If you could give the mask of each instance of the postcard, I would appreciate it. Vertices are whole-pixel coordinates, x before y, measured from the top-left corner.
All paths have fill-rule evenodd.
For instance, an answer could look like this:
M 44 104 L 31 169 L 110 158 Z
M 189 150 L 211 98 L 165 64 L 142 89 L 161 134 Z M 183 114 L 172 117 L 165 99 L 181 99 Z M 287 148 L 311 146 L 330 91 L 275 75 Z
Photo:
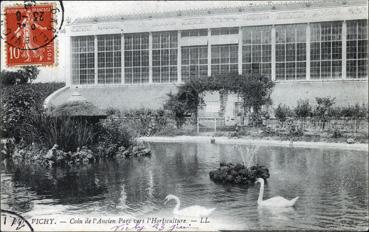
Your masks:
M 368 194 L 368 0 L 247 1 L 1 1 L 1 74 L 0 148 L 1 158 L 1 231 L 263 231 L 310 230 L 369 231 Z

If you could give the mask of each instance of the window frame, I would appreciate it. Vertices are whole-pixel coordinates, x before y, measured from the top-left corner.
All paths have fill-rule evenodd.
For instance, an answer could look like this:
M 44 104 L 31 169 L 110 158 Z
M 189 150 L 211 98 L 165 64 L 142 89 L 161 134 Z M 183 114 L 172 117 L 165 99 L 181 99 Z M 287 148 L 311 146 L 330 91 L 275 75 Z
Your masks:
M 97 84 L 120 84 L 122 80 L 122 75 L 121 71 L 122 67 L 121 46 L 122 48 L 121 41 L 121 34 L 110 34 L 106 35 L 97 35 Z M 107 74 L 111 74 L 112 81 L 107 81 L 108 79 Z M 108 42 L 112 41 L 111 48 L 107 47 Z M 108 62 L 108 58 L 111 54 L 111 63 Z M 115 60 L 118 56 L 118 62 Z M 104 75 L 99 76 L 103 73 Z M 103 46 L 100 45 L 103 43 Z

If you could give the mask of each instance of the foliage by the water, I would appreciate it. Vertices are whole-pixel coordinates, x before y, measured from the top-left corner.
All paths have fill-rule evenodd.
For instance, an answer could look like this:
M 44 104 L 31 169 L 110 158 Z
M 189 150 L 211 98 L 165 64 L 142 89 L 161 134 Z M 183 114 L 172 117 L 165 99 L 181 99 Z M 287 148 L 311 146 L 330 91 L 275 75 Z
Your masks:
M 169 98 L 163 107 L 170 111 L 172 116 L 177 123 L 178 128 L 182 126 L 184 122 L 184 118 L 189 115 L 193 115 L 197 118 L 197 112 L 198 108 L 203 101 L 201 94 L 206 91 L 221 91 L 239 94 L 243 101 L 243 106 L 246 110 L 252 108 L 254 113 L 258 113 L 263 105 L 267 104 L 271 104 L 271 99 L 270 97 L 274 84 L 269 78 L 261 75 L 247 75 L 230 74 L 226 75 L 221 75 L 197 78 L 192 78 L 184 83 L 184 84 L 178 87 L 178 92 L 175 94 L 168 94 Z
M 160 109 L 156 110 L 145 108 L 139 109 L 120 112 L 124 123 L 137 133 L 138 136 L 148 136 L 153 135 L 167 127 L 171 122 L 167 114 L 164 110 Z
M 24 123 L 22 130 L 23 141 L 27 144 L 36 143 L 42 145 L 47 148 L 51 148 L 54 144 L 58 144 L 63 151 L 76 151 L 78 147 L 89 146 L 95 144 L 97 141 L 97 133 L 101 130 L 98 125 L 91 124 L 89 121 L 80 119 L 74 119 L 67 117 L 52 117 L 43 113 L 37 113 L 33 112 L 31 117 L 28 121 Z
M 11 71 L 3 70 L 0 72 L 0 76 L 1 84 L 4 86 L 12 85 L 17 84 L 22 84 L 26 83 L 31 82 L 36 79 L 40 71 L 36 66 L 22 66 L 19 70 L 15 71 Z
M 44 160 L 46 153 L 50 154 L 47 150 L 51 148 L 57 143 L 58 149 L 54 151 L 56 158 L 50 163 L 55 163 L 83 160 L 87 157 L 95 159 L 97 157 L 115 157 L 122 153 L 124 157 L 139 156 L 151 153 L 143 146 L 139 146 L 133 141 L 136 134 L 123 123 L 117 123 L 111 120 L 91 120 L 91 117 L 68 117 L 61 113 L 58 116 L 46 114 L 43 109 L 43 102 L 48 95 L 65 85 L 58 83 L 50 84 L 18 84 L 11 86 L 2 87 L 2 121 L 1 125 L 2 133 L 2 137 L 8 138 L 18 149 L 17 155 L 27 160 Z M 7 149 L 12 146 L 5 144 L 2 148 L 2 152 L 13 154 L 13 149 Z M 140 125 L 136 120 L 135 124 Z
M 45 146 L 39 146 L 39 144 L 33 144 L 31 145 L 24 145 L 26 146 L 19 145 L 15 146 L 14 152 L 10 156 L 11 160 L 16 164 L 27 165 L 33 165 L 31 166 L 39 165 L 43 167 L 66 166 L 72 166 L 79 165 L 96 162 L 102 159 L 106 158 L 106 154 L 98 150 L 102 148 L 97 147 L 89 148 L 85 146 L 82 147 L 73 152 L 71 151 L 67 152 L 59 149 L 58 145 L 54 145 L 49 151 Z M 142 144 L 135 144 L 128 147 L 120 146 L 117 152 L 115 152 L 113 158 L 118 157 L 127 159 L 133 157 L 147 157 L 151 156 L 151 151 Z
M 249 167 L 249 168 L 242 164 L 236 163 L 238 164 L 228 163 L 220 163 L 220 167 L 216 170 L 209 172 L 210 179 L 217 183 L 227 184 L 250 185 L 255 182 L 257 178 L 262 178 L 265 180 L 270 177 L 268 169 L 264 166 L 260 166 L 258 165 Z
M 34 84 L 20 84 L 9 86 L 1 86 L 1 107 L 0 111 L 1 117 L 0 129 L 2 137 L 14 138 L 18 141 L 24 138 L 23 130 L 24 124 L 29 122 L 33 116 L 33 112 L 41 112 L 43 109 L 43 103 L 47 96 L 65 85 L 64 83 L 38 83 Z
M 181 133 L 176 129 L 176 124 L 174 120 L 173 121 L 167 112 L 161 109 L 156 110 L 144 108 L 138 109 L 122 111 L 111 109 L 107 110 L 108 118 L 104 121 L 113 121 L 118 125 L 123 125 L 127 127 L 132 131 L 135 136 L 141 136 L 164 135 L 168 135 L 172 133 L 177 134 Z

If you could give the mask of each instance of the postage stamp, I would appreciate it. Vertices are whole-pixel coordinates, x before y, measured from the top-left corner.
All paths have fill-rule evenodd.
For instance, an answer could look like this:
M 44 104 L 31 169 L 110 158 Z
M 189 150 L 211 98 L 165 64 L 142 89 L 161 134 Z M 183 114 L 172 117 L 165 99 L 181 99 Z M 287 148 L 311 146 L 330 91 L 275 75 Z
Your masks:
M 57 52 L 56 54 L 55 40 L 59 29 L 63 22 L 63 10 L 62 3 L 48 2 L 36 3 L 36 1 L 25 1 L 24 4 L 18 4 L 5 7 L 4 12 L 4 30 L 2 34 L 2 38 L 5 42 L 6 56 L 6 62 L 7 66 L 36 65 L 46 66 L 55 65 Z

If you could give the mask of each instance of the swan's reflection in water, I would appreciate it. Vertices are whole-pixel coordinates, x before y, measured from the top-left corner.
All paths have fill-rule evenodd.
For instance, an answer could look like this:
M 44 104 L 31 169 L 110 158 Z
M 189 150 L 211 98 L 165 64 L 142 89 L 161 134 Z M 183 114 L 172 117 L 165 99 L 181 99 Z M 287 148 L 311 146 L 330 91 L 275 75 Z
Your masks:
M 257 208 L 258 216 L 258 220 L 260 225 L 276 227 L 289 227 L 293 226 L 298 214 L 297 213 L 294 207 L 284 207 L 280 208 L 268 207 L 258 206 Z
M 296 216 L 297 213 L 294 207 L 270 207 L 258 206 L 257 209 L 260 220 L 261 219 L 265 218 L 269 220 L 269 219 L 274 218 L 272 219 L 285 220 L 290 219 Z

